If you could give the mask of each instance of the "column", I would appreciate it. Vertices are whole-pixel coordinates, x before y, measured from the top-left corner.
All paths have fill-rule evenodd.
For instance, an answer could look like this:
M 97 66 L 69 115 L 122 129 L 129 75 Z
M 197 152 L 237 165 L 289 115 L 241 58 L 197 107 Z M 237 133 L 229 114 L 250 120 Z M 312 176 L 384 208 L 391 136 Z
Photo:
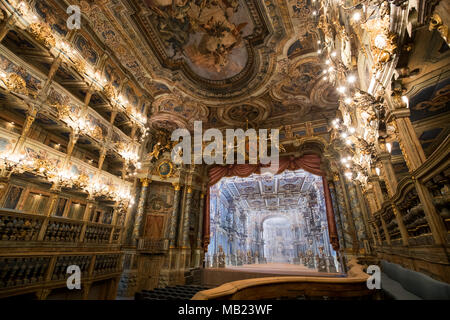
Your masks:
M 200 267 L 202 259 L 201 258 L 203 245 L 202 247 L 203 240 L 202 242 L 203 226 L 203 220 L 204 214 L 203 209 L 204 211 L 205 194 L 202 192 L 200 195 L 200 199 L 198 219 L 197 241 L 195 267 Z
M 335 186 L 332 180 L 328 180 L 329 188 L 331 194 L 333 207 L 335 213 L 335 217 L 338 235 L 339 237 L 339 243 L 342 250 L 346 247 L 346 243 L 344 235 L 344 230 L 343 225 L 341 219 L 341 213 L 338 205 L 338 201 L 336 193 Z M 296 238 L 298 239 L 298 234 L 296 234 Z
M 377 211 L 381 209 L 382 205 L 384 202 L 384 198 L 379 180 L 378 176 L 374 175 L 371 175 L 368 180 L 370 185 L 372 185 L 373 189 L 373 192 L 375 200 L 377 207 Z
M 380 215 L 380 219 L 382 224 L 382 227 L 384 231 L 385 237 L 388 245 L 390 246 L 391 244 L 390 236 L 388 232 L 387 226 L 383 217 L 381 216 L 383 215 Z
M 382 241 L 380 232 L 378 226 L 374 220 L 373 225 L 373 226 L 375 230 L 377 236 L 378 242 L 378 243 L 381 247 L 382 243 Z
M 189 238 L 189 230 L 190 224 L 189 226 L 190 220 L 190 212 L 192 200 L 193 192 L 191 186 L 187 186 L 187 196 L 183 220 L 183 229 L 182 246 L 186 248 L 190 247 Z
M 79 136 L 77 132 L 76 131 L 75 133 L 73 129 L 70 134 L 69 142 L 67 148 L 67 152 L 64 161 L 62 165 L 63 170 L 65 170 L 69 162 L 74 149 L 74 148 Z
M 360 182 L 356 182 L 349 185 L 352 190 L 352 192 L 356 198 L 358 205 L 359 208 L 354 208 L 353 212 L 355 213 L 359 213 L 357 218 L 355 219 L 359 219 L 362 220 L 363 226 L 362 231 L 361 229 L 362 237 L 364 237 L 360 240 L 368 239 L 368 232 L 367 213 L 367 209 L 365 201 L 362 195 L 361 189 L 359 183 Z M 359 209 L 360 210 L 355 210 L 355 209 Z
M 23 145 L 25 141 L 37 114 L 37 109 L 33 106 L 29 106 L 29 107 L 23 128 L 20 136 L 16 144 L 12 153 L 16 153 Z
M 16 17 L 12 14 L 6 18 L 0 25 L 0 42 L 2 41 L 11 29 L 15 23 Z
M 174 196 L 173 207 L 170 219 L 169 232 L 170 247 L 173 248 L 175 247 L 176 239 L 176 229 L 178 216 L 178 212 L 180 200 L 180 186 L 177 182 L 173 184 L 174 188 Z
M 392 207 L 397 223 L 399 230 L 401 234 L 402 240 L 404 246 L 408 246 L 408 240 L 409 236 L 407 230 L 407 229 L 403 221 L 403 218 L 400 212 L 397 207 L 394 203 L 392 203 Z
M 147 191 L 149 184 L 151 180 L 147 178 L 143 178 L 145 179 L 141 179 L 142 185 L 142 187 L 139 199 L 137 212 L 136 215 L 133 233 L 133 239 L 137 239 L 141 236 L 142 230 L 143 225 L 142 220 L 143 219 L 145 203 L 147 198 Z
M 391 159 L 391 155 L 387 152 L 382 152 L 379 156 L 378 158 L 380 161 L 383 167 L 383 177 L 390 197 L 392 197 L 396 192 L 398 182 L 392 164 Z
M 203 222 L 204 214 L 205 194 L 202 192 L 200 196 L 200 204 L 199 208 L 200 212 L 199 213 L 197 239 L 197 248 L 202 248 L 202 242 L 203 226 L 204 220 Z
M 359 251 L 359 243 L 358 239 L 355 225 L 353 220 L 352 217 L 350 205 L 348 200 L 348 196 L 343 176 L 341 174 L 337 174 L 336 176 L 335 174 L 334 180 L 338 179 L 340 183 L 339 184 L 340 191 L 342 192 L 342 196 L 344 200 L 346 211 L 345 219 L 349 227 L 348 231 L 351 235 L 352 239 L 352 249 L 355 254 Z

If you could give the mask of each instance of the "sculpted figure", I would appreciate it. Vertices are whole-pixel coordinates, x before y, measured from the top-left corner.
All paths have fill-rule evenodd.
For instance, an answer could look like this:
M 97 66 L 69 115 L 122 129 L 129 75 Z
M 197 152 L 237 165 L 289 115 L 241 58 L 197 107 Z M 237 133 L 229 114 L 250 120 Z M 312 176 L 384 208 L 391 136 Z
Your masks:
M 218 261 L 218 267 L 221 268 L 225 268 L 226 262 L 225 260 L 226 258 L 225 254 L 223 250 L 222 246 L 219 246 Z

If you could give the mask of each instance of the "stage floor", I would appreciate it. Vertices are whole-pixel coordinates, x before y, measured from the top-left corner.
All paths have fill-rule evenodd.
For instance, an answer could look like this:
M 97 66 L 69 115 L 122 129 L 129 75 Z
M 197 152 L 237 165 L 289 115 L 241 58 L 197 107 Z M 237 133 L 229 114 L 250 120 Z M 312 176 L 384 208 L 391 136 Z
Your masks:
M 214 286 L 220 285 L 227 282 L 253 278 L 283 276 L 303 276 L 326 277 L 344 277 L 347 275 L 340 273 L 325 273 L 310 269 L 302 265 L 298 265 L 278 263 L 270 263 L 266 264 L 257 264 L 238 266 L 234 266 L 223 268 L 211 268 L 203 269 L 202 276 L 204 284 Z
M 280 263 L 268 263 L 266 264 L 257 264 L 238 266 L 233 266 L 225 268 L 225 270 L 250 272 L 263 273 L 282 275 L 309 275 L 313 274 L 315 276 L 328 276 L 337 275 L 337 273 L 326 273 L 320 272 L 320 273 L 316 270 L 310 269 L 303 265 L 299 265 Z M 224 270 L 223 268 L 218 270 Z

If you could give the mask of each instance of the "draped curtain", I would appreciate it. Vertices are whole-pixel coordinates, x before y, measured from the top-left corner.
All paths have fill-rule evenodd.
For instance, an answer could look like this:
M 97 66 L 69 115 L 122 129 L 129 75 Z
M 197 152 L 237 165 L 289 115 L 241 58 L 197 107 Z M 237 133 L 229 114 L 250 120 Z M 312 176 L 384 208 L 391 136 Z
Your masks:
M 335 251 L 339 249 L 339 245 L 335 220 L 331 196 L 327 181 L 325 176 L 325 172 L 320 168 L 321 164 L 321 159 L 318 155 L 312 154 L 296 158 L 292 156 L 288 157 L 281 157 L 279 161 L 279 169 L 276 174 L 279 174 L 286 170 L 292 171 L 302 169 L 318 176 L 322 176 L 327 216 L 328 227 L 331 245 Z M 209 179 L 204 216 L 203 231 L 203 245 L 206 252 L 210 239 L 210 187 L 219 182 L 222 178 L 235 176 L 242 177 L 247 177 L 253 174 L 261 174 L 261 168 L 268 167 L 268 165 L 254 164 L 236 164 L 232 165 L 216 166 L 210 169 L 208 173 Z

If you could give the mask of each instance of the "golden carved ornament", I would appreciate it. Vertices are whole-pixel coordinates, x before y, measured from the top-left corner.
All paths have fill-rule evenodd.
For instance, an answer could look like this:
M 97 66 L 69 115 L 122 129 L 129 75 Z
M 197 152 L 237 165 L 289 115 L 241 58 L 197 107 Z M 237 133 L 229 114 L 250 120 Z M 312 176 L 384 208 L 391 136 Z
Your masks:
M 92 131 L 92 133 L 91 133 L 94 138 L 98 140 L 103 140 L 103 133 L 102 129 L 98 126 L 96 125 Z
M 82 173 L 77 177 L 77 178 L 75 182 L 76 185 L 79 186 L 84 187 L 88 185 L 89 183 L 89 178 L 86 174 Z
M 128 104 L 125 109 L 128 114 L 133 114 L 135 111 L 134 107 L 130 104 Z
M 86 62 L 84 60 L 77 58 L 75 60 L 74 58 L 73 64 L 76 70 L 80 73 L 84 73 L 86 69 Z
M 111 83 L 108 83 L 108 84 L 104 86 L 104 92 L 106 96 L 110 99 L 117 99 L 117 93 L 114 87 Z
M 5 84 L 9 91 L 11 91 L 27 95 L 28 94 L 28 90 L 26 86 L 26 82 L 20 75 L 13 73 L 11 73 L 6 77 Z
M 44 23 L 32 23 L 28 28 L 30 33 L 33 35 L 34 38 L 47 47 L 51 47 L 55 46 L 56 42 L 55 38 L 52 33 L 51 27 L 48 24 Z
M 449 29 L 447 25 L 443 24 L 443 22 L 441 18 L 438 14 L 434 13 L 430 19 L 429 31 L 436 30 L 440 33 L 441 37 L 449 44 Z
M 70 116 L 71 114 L 71 110 L 69 106 L 65 104 L 61 104 L 57 103 L 58 104 L 54 105 L 58 112 L 58 115 L 60 119 L 62 119 Z

